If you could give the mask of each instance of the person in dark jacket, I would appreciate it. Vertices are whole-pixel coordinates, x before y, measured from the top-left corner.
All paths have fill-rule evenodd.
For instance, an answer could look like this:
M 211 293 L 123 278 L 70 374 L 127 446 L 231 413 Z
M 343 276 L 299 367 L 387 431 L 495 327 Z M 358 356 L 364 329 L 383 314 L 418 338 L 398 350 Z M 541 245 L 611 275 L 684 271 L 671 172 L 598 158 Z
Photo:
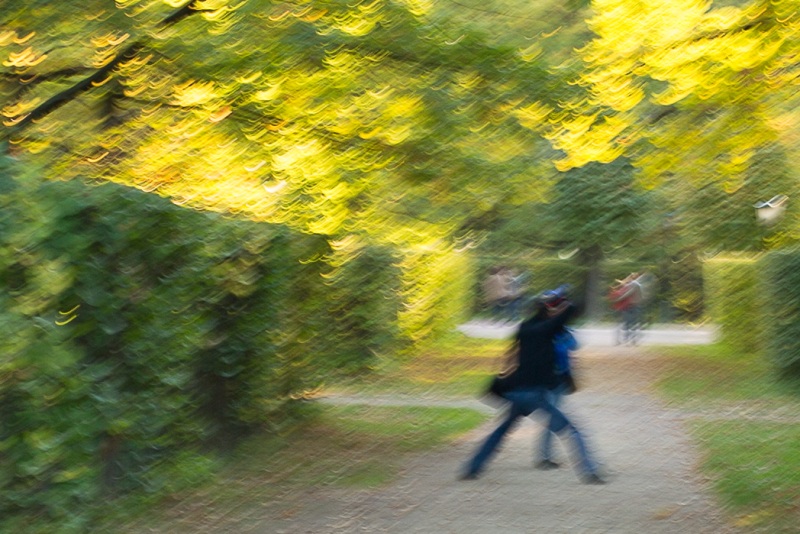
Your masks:
M 486 439 L 467 464 L 461 476 L 462 479 L 475 479 L 479 476 L 506 435 L 520 419 L 539 409 L 544 410 L 549 416 L 548 430 L 563 438 L 569 437 L 574 443 L 579 460 L 577 471 L 585 483 L 601 484 L 605 481 L 597 474 L 597 467 L 589 455 L 582 435 L 570 420 L 550 402 L 548 392 L 558 387 L 562 381 L 557 373 L 554 339 L 575 312 L 575 306 L 567 300 L 563 288 L 547 299 L 537 299 L 533 316 L 521 323 L 514 342 L 518 348 L 516 368 L 504 379 L 504 398 L 510 402 L 509 411 L 505 419 Z

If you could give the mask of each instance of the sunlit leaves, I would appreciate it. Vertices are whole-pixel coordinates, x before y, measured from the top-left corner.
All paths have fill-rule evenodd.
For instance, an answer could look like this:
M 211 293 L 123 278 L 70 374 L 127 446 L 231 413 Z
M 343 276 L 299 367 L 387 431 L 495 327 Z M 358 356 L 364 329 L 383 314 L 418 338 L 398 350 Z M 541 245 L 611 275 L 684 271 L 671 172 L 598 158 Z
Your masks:
M 172 104 L 185 107 L 201 106 L 212 101 L 220 96 L 215 83 L 211 82 L 191 81 L 177 85 L 173 87 L 173 97 Z
M 37 52 L 33 48 L 29 47 L 22 51 L 17 53 L 11 52 L 6 60 L 2 64 L 7 67 L 11 67 L 19 71 L 25 71 L 28 67 L 32 67 L 37 65 L 44 61 L 47 57 L 46 53 Z
M 691 96 L 704 100 L 723 99 L 728 104 L 758 97 L 763 90 L 760 86 L 763 79 L 747 71 L 765 67 L 785 49 L 786 37 L 774 31 L 788 28 L 780 20 L 770 19 L 758 2 L 743 8 L 728 7 L 715 9 L 711 4 L 690 0 L 678 2 L 636 2 L 620 0 L 597 0 L 593 5 L 596 13 L 588 23 L 598 37 L 579 52 L 588 66 L 580 81 L 590 93 L 587 111 L 591 111 L 599 122 L 607 114 L 622 114 L 640 107 L 637 113 L 645 112 L 652 103 L 663 106 L 676 104 Z M 587 157 L 576 155 L 566 161 L 566 165 L 579 165 L 588 160 L 606 158 L 620 150 L 620 139 L 609 136 L 603 152 L 589 135 L 595 130 L 594 125 L 586 130 Z M 638 128 L 637 121 L 628 119 L 630 126 L 622 137 L 627 141 L 648 134 Z M 567 141 L 560 144 L 571 154 L 581 152 L 581 144 Z M 562 131 L 569 135 L 576 130 L 566 125 Z M 651 84 L 648 79 L 664 82 L 661 86 Z
M 469 256 L 456 251 L 454 247 L 448 250 L 433 241 L 405 253 L 400 266 L 404 274 L 403 286 L 400 294 L 405 305 L 399 314 L 399 325 L 402 330 L 411 334 L 413 341 L 421 341 L 431 339 L 431 335 L 443 333 L 450 323 L 450 316 L 462 317 L 468 312 L 459 304 L 466 301 L 466 296 L 471 290 L 469 278 L 461 274 L 470 271 Z
M 552 111 L 552 108 L 539 102 L 535 102 L 526 106 L 513 110 L 513 114 L 519 121 L 521 125 L 535 131 L 539 130 Z
M 61 178 L 82 175 L 129 184 L 169 197 L 183 206 L 236 213 L 262 221 L 288 223 L 304 231 L 334 234 L 347 227 L 359 226 L 382 240 L 396 241 L 397 226 L 421 218 L 450 229 L 472 215 L 471 198 L 462 203 L 459 192 L 470 181 L 483 181 L 478 168 L 499 164 L 507 166 L 511 176 L 523 176 L 533 157 L 534 137 L 519 130 L 508 114 L 520 106 L 519 120 L 529 126 L 541 118 L 529 103 L 526 86 L 536 87 L 536 81 L 515 73 L 516 51 L 490 48 L 472 33 L 461 34 L 442 23 L 430 24 L 434 5 L 420 0 L 274 4 L 217 1 L 161 2 L 119 1 L 115 9 L 92 4 L 80 12 L 91 21 L 82 32 L 53 23 L 52 43 L 69 38 L 80 68 L 115 67 L 79 93 L 70 94 L 71 86 L 88 74 L 74 71 L 56 83 L 36 83 L 31 91 L 18 91 L 5 110 L 8 125 L 15 125 L 55 93 L 65 105 L 15 133 L 21 146 L 31 147 L 45 139 L 43 156 L 54 159 Z M 384 222 L 391 231 L 369 219 L 399 198 L 405 201 L 399 219 Z M 501 198 L 506 187 L 500 182 L 482 185 L 483 198 Z M 72 68 L 76 62 L 59 55 L 47 69 Z M 23 30 L 3 34 L 3 42 L 17 47 Z M 538 55 L 533 42 L 524 59 L 535 70 Z M 40 20 L 20 16 L 21 27 L 38 29 Z M 412 242 L 428 238 L 415 229 L 406 232 Z M 120 62 L 120 54 L 135 44 L 137 52 Z M 70 134 L 53 143 L 51 134 L 69 130 Z M 76 105 L 86 109 L 79 124 L 75 120 Z M 32 37 L 25 47 L 35 47 L 39 41 Z

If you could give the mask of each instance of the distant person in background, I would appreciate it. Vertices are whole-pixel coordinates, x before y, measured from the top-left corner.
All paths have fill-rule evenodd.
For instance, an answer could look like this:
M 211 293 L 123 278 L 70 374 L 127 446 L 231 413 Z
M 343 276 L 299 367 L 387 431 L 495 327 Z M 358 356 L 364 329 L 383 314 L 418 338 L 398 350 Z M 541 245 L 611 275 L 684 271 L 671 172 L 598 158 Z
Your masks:
M 613 284 L 609 293 L 609 298 L 612 308 L 620 315 L 620 326 L 617 331 L 615 340 L 617 344 L 628 344 L 637 345 L 641 334 L 642 322 L 642 307 L 644 300 L 644 290 L 640 280 L 641 274 L 634 272 L 622 280 L 618 280 Z
M 509 285 L 509 300 L 507 310 L 507 314 L 510 321 L 517 322 L 523 319 L 523 312 L 525 305 L 525 298 L 529 275 L 527 272 L 515 273 L 513 271 L 509 273 L 510 278 Z
M 514 297 L 513 295 L 514 277 L 512 270 L 507 267 L 503 267 L 500 272 L 500 276 L 502 281 L 503 291 L 503 296 L 501 300 L 500 320 L 505 323 L 511 320 L 511 314 Z
M 483 286 L 484 298 L 486 305 L 489 310 L 491 318 L 496 321 L 505 319 L 510 292 L 509 288 L 510 280 L 504 267 L 493 267 L 484 282 Z

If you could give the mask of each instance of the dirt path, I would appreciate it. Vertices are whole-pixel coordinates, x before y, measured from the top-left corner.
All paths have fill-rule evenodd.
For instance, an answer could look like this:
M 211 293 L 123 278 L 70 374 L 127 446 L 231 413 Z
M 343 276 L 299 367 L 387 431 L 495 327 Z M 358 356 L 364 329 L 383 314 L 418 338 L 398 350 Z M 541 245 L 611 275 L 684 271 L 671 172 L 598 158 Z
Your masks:
M 240 527 L 239 532 L 280 533 L 352 533 L 359 532 L 412 533 L 627 533 L 636 534 L 717 533 L 734 532 L 724 522 L 705 481 L 697 474 L 697 455 L 685 429 L 683 415 L 661 405 L 649 391 L 658 362 L 641 351 L 629 348 L 598 348 L 579 351 L 577 361 L 583 388 L 565 402 L 565 409 L 585 432 L 590 446 L 608 475 L 609 484 L 599 486 L 583 485 L 568 466 L 548 472 L 532 469 L 532 452 L 540 431 L 539 423 L 526 419 L 511 435 L 480 480 L 459 482 L 456 477 L 463 463 L 496 422 L 490 422 L 451 447 L 412 458 L 394 484 L 374 490 L 321 489 L 289 502 L 272 503 L 259 514 L 259 520 Z M 455 401 L 459 405 L 487 408 L 476 401 Z M 375 402 L 413 402 L 408 399 L 382 399 Z M 559 447 L 562 459 L 566 452 Z

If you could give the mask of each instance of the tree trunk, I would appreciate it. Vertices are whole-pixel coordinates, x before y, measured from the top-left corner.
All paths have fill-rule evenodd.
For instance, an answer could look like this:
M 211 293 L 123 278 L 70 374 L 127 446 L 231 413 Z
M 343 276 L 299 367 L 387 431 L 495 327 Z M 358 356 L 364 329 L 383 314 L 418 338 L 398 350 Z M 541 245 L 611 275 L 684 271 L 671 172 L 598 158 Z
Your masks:
M 590 320 L 597 320 L 601 319 L 605 312 L 604 291 L 602 284 L 602 267 L 603 253 L 601 247 L 594 245 L 589 248 L 581 251 L 580 260 L 581 265 L 587 268 L 585 281 L 583 298 L 584 302 L 584 317 Z

